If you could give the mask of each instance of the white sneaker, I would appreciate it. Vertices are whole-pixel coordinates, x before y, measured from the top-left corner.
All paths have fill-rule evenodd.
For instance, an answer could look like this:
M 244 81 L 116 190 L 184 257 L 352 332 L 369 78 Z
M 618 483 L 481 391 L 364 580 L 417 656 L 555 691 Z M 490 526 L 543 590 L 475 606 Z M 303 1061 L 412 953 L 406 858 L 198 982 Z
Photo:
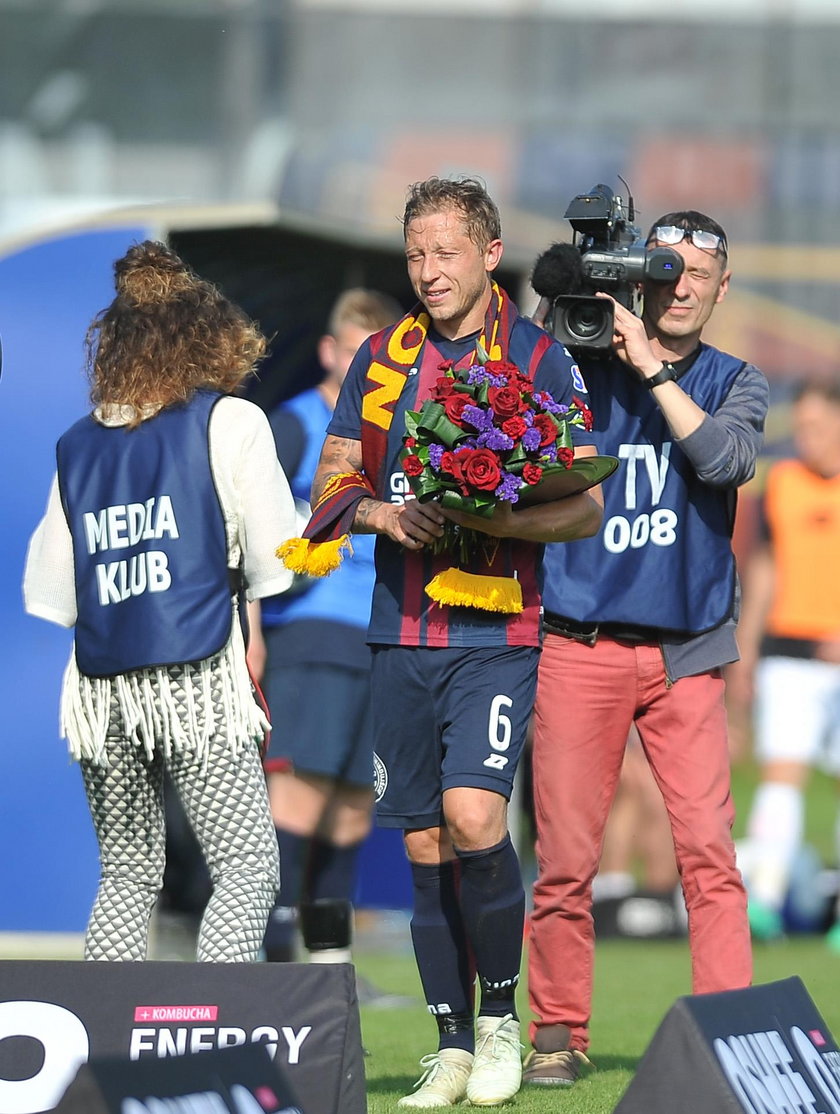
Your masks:
M 466 1092 L 468 1100 L 475 1106 L 498 1105 L 512 1098 L 520 1089 L 522 1078 L 522 1065 L 520 1035 L 520 1022 L 509 1013 L 503 1017 L 479 1016 L 476 1022 L 476 1048 L 473 1068 L 468 1080 Z
M 473 1054 L 459 1048 L 444 1048 L 438 1052 L 424 1057 L 419 1061 L 425 1071 L 415 1085 L 415 1092 L 399 1100 L 398 1107 L 423 1108 L 445 1107 L 458 1104 L 464 1099 L 474 1059 Z

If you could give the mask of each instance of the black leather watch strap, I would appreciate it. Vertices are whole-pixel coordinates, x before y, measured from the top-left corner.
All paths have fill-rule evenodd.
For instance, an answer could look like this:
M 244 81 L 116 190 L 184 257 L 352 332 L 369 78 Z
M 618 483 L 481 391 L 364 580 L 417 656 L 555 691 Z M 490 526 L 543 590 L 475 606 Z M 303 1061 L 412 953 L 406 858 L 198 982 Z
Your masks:
M 644 380 L 644 385 L 650 389 L 668 381 L 675 380 L 678 378 L 678 373 L 673 364 L 669 362 L 663 362 L 660 370 L 653 376 Z

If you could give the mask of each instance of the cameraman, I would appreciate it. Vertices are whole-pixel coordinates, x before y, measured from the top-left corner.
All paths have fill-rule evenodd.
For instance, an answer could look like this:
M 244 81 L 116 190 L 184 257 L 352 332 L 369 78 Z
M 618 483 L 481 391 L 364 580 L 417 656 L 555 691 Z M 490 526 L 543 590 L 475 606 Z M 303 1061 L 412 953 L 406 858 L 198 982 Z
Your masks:
M 688 915 L 694 994 L 744 987 L 751 982 L 751 949 L 745 897 L 731 835 L 733 819 L 722 666 L 737 659 L 735 628 L 738 590 L 731 541 L 737 487 L 753 475 L 768 403 L 768 384 L 759 369 L 701 342 L 702 329 L 730 286 L 725 232 L 713 219 L 693 210 L 661 216 L 648 233 L 647 247 L 670 246 L 684 258 L 684 273 L 673 283 L 645 281 L 642 318 L 614 301 L 613 355 L 585 357 L 584 369 L 592 400 L 596 451 L 618 455 L 623 466 L 604 486 L 604 522 L 596 537 L 546 548 L 545 633 L 536 698 L 533 754 L 538 870 L 531 925 L 529 991 L 535 1018 L 523 1080 L 545 1086 L 574 1083 L 588 1047 L 594 948 L 591 888 L 630 727 L 635 724 L 668 810 Z

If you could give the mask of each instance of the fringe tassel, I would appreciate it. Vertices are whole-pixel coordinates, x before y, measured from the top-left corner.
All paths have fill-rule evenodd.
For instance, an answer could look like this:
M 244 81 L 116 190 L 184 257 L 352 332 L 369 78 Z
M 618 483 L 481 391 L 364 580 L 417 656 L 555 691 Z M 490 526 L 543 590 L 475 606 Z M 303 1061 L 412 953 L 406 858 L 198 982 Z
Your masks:
M 206 766 L 212 739 L 224 734 L 233 755 L 253 740 L 261 740 L 271 727 L 262 709 L 256 701 L 246 663 L 244 642 L 238 618 L 234 618 L 231 638 L 221 654 L 201 662 L 176 667 L 141 670 L 111 678 L 90 678 L 78 672 L 74 651 L 65 670 L 60 707 L 60 729 L 73 759 L 85 758 L 101 766 L 108 766 L 107 739 L 114 704 L 118 708 L 121 732 L 134 741 L 150 759 L 157 749 L 168 759 L 173 753 L 192 754 Z
M 449 568 L 432 579 L 424 590 L 436 603 L 453 606 L 467 606 L 490 611 L 517 615 L 523 608 L 521 584 L 514 578 L 477 575 L 455 568 Z
M 289 539 L 276 550 L 276 554 L 291 571 L 315 577 L 324 577 L 337 569 L 343 561 L 343 550 L 347 550 L 350 556 L 353 552 L 350 536 L 346 534 L 333 540 L 317 543 L 304 538 Z

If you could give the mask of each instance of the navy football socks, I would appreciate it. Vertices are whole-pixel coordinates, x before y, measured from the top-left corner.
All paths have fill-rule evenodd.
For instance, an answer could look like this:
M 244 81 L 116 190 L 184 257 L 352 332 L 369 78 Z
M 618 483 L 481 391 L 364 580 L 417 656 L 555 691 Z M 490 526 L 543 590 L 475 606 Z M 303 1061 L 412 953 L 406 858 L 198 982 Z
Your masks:
M 324 899 L 344 900 L 352 902 L 354 897 L 357 867 L 361 846 L 361 842 L 350 845 L 340 846 L 315 837 L 311 842 L 308 867 L 306 873 L 306 896 L 309 901 Z
M 280 856 L 280 890 L 268 920 L 264 941 L 264 946 L 267 962 L 292 962 L 295 958 L 298 927 L 298 907 L 300 900 L 306 859 L 310 840 L 279 827 L 275 827 Z
M 411 863 L 414 891 L 414 908 L 411 924 L 411 932 L 418 969 L 427 1003 L 437 1022 L 440 1048 L 459 1048 L 469 1052 L 474 1051 L 473 1000 L 474 975 L 458 897 L 459 864 L 453 861 L 437 865 Z
M 480 1014 L 496 1016 L 511 1014 L 516 1018 L 515 991 L 519 978 L 524 928 L 525 895 L 517 856 L 509 835 L 494 847 L 477 851 L 456 851 L 461 867 L 460 901 L 466 932 L 475 956 L 481 991 Z

